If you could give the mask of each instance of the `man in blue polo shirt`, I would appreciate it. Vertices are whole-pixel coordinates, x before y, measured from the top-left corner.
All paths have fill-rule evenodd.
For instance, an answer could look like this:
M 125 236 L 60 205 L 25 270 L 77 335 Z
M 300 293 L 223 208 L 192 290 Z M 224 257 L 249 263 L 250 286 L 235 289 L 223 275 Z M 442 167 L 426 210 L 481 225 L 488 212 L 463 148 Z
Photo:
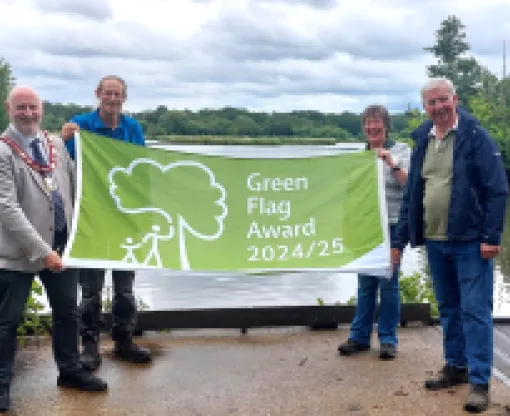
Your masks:
M 94 112 L 77 115 L 62 127 L 62 135 L 69 153 L 74 161 L 75 157 L 75 146 L 74 133 L 81 129 L 105 136 L 110 138 L 144 146 L 145 142 L 141 126 L 136 120 L 121 113 L 123 104 L 127 96 L 127 87 L 125 81 L 117 76 L 110 75 L 102 78 L 95 92 L 100 105 Z M 136 363 L 145 363 L 151 360 L 151 352 L 133 343 L 132 336 L 136 321 L 136 304 L 133 292 L 134 271 L 112 270 L 112 276 L 114 291 L 112 310 L 112 337 L 115 342 L 115 355 L 124 360 Z M 81 360 L 84 368 L 92 371 L 98 368 L 101 363 L 99 351 L 100 318 L 101 308 L 101 292 L 104 285 L 105 270 L 97 269 L 81 269 L 80 274 L 80 283 L 82 287 L 82 301 L 80 306 L 81 320 L 81 335 L 83 346 Z

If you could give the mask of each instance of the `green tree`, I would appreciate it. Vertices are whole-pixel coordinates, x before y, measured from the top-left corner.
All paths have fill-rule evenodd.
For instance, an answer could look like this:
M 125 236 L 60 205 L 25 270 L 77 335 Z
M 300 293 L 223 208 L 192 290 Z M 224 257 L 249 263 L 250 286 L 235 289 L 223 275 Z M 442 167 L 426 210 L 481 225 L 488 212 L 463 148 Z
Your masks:
M 246 136 L 256 136 L 260 135 L 261 131 L 260 127 L 249 115 L 243 114 L 238 116 L 232 123 L 229 133 L 233 135 Z
M 277 140 L 299 137 L 306 138 L 320 138 L 331 139 L 338 142 L 363 140 L 361 129 L 360 114 L 349 112 L 338 114 L 313 111 L 294 111 L 286 113 L 274 112 L 270 113 L 258 112 L 252 112 L 246 109 L 228 107 L 217 109 L 203 109 L 196 111 L 170 109 L 162 104 L 151 110 L 146 110 L 130 114 L 139 121 L 147 137 L 152 138 L 159 136 L 176 136 L 230 136 L 271 137 Z M 92 111 L 92 107 L 81 106 L 74 104 L 66 104 L 45 102 L 45 116 L 43 120 L 43 127 L 51 132 L 60 131 L 62 124 L 77 114 Z M 391 131 L 392 136 L 398 137 L 402 136 L 402 132 L 407 126 L 407 118 L 406 113 L 392 114 L 393 124 Z M 210 143 L 210 137 L 203 140 Z M 197 142 L 202 141 L 196 137 Z
M 0 131 L 2 131 L 7 127 L 8 123 L 8 116 L 6 112 L 3 104 L 6 100 L 9 93 L 11 89 L 14 85 L 15 80 L 12 74 L 11 66 L 7 61 L 0 57 Z
M 409 108 L 404 115 L 407 122 L 407 126 L 401 130 L 397 132 L 391 132 L 390 137 L 397 139 L 395 140 L 403 141 L 407 143 L 412 147 L 415 145 L 411 138 L 411 134 L 427 117 L 425 113 L 421 112 L 417 109 L 413 109 Z
M 273 113 L 269 125 L 269 134 L 276 136 L 289 136 L 293 135 L 293 118 L 286 114 L 282 113 Z
M 476 94 L 481 88 L 483 72 L 482 68 L 474 57 L 466 55 L 470 50 L 470 46 L 466 39 L 465 25 L 455 16 L 448 16 L 448 18 L 441 23 L 440 28 L 435 32 L 436 43 L 431 47 L 424 48 L 425 51 L 431 52 L 437 59 L 437 64 L 431 65 L 427 67 L 429 76 L 433 77 L 442 76 L 449 78 L 455 84 L 461 105 L 470 110 L 469 97 Z
M 506 170 L 510 170 L 510 140 L 507 135 L 510 131 L 510 79 L 505 79 L 496 82 L 495 85 L 489 85 L 486 91 L 481 91 L 470 98 L 473 115 L 479 120 L 481 125 L 486 128 L 491 135 L 496 141 L 501 151 Z

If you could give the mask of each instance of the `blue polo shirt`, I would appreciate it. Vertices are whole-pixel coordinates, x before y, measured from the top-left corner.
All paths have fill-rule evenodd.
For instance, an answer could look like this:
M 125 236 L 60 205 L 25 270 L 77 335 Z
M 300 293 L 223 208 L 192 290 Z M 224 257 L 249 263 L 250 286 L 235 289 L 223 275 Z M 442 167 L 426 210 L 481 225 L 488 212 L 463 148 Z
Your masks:
M 105 126 L 100 117 L 98 108 L 96 110 L 90 113 L 86 113 L 75 116 L 70 121 L 79 125 L 81 129 L 114 139 L 121 140 L 134 144 L 145 146 L 145 141 L 142 129 L 140 124 L 138 121 L 131 117 L 121 114 L 119 124 L 115 129 Z M 75 160 L 75 141 L 74 137 L 65 142 L 66 147 L 72 159 Z

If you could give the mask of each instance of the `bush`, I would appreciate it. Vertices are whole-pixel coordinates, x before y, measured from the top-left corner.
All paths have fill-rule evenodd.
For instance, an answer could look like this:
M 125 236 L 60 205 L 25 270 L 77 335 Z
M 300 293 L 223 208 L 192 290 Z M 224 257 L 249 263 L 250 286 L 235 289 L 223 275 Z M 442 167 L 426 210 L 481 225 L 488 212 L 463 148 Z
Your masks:
M 105 297 L 101 300 L 102 306 L 102 313 L 111 313 L 112 311 L 113 302 L 112 287 L 110 286 L 105 286 L 106 292 Z M 140 311 L 144 311 L 149 309 L 149 306 L 140 296 L 135 299 L 137 310 Z
M 401 271 L 399 280 L 401 303 L 431 303 L 431 313 L 432 317 L 438 317 L 438 305 L 433 290 L 431 280 L 425 276 L 418 272 L 414 272 L 411 276 L 404 276 Z M 356 305 L 357 301 L 356 297 L 352 296 L 346 303 L 338 302 L 334 305 Z M 320 307 L 326 305 L 322 298 L 317 298 L 317 302 Z
M 23 345 L 25 343 L 28 336 L 33 336 L 42 335 L 47 333 L 47 322 L 43 323 L 40 316 L 40 312 L 44 309 L 43 303 L 38 300 L 38 296 L 43 296 L 43 285 L 35 278 L 32 283 L 31 291 L 25 307 L 21 325 L 18 327 L 17 332 L 19 342 Z
M 402 303 L 431 303 L 431 315 L 434 317 L 438 317 L 438 308 L 437 301 L 434 294 L 431 280 L 425 276 L 418 272 L 414 272 L 411 276 L 404 276 L 401 271 L 399 282 L 401 298 Z
M 28 337 L 46 335 L 50 334 L 51 322 L 51 316 L 47 317 L 47 316 L 42 317 L 41 313 L 44 308 L 44 305 L 38 298 L 43 295 L 43 287 L 39 280 L 34 279 L 32 284 L 31 291 L 24 310 L 21 324 L 17 329 L 18 340 L 21 346 L 25 344 Z M 106 287 L 106 297 L 102 302 L 102 306 L 103 312 L 111 312 L 112 302 L 112 294 L 111 287 Z M 149 305 L 140 298 L 136 298 L 137 310 L 142 311 L 149 309 Z

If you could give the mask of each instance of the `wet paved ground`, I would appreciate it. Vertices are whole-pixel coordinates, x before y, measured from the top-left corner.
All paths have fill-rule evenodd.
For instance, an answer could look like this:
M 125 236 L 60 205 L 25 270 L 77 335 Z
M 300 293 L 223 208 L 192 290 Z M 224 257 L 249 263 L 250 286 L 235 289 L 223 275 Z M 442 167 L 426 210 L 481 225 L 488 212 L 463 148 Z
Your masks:
M 495 373 L 510 389 L 510 325 L 495 325 L 494 340 L 494 365 L 496 370 Z
M 348 336 L 345 327 L 335 332 L 311 333 L 302 329 L 254 330 L 244 336 L 235 331 L 186 331 L 147 334 L 138 340 L 153 349 L 155 356 L 154 364 L 139 368 L 116 361 L 110 356 L 111 342 L 103 341 L 104 359 L 99 374 L 109 382 L 109 392 L 100 395 L 61 390 L 56 387 L 56 371 L 48 344 L 20 350 L 12 393 L 14 410 L 8 414 L 25 416 L 68 415 L 172 415 L 181 416 L 218 415 L 326 415 L 463 415 L 462 404 L 467 392 L 465 386 L 442 392 L 427 392 L 422 387 L 423 379 L 441 366 L 441 335 L 437 327 L 401 328 L 399 358 L 393 362 L 379 361 L 376 349 L 357 357 L 339 357 L 336 353 L 337 344 Z M 495 379 L 492 386 L 493 403 L 486 415 L 510 415 L 504 408 L 510 401 L 508 386 Z M 499 327 L 498 338 L 509 333 L 510 329 Z

